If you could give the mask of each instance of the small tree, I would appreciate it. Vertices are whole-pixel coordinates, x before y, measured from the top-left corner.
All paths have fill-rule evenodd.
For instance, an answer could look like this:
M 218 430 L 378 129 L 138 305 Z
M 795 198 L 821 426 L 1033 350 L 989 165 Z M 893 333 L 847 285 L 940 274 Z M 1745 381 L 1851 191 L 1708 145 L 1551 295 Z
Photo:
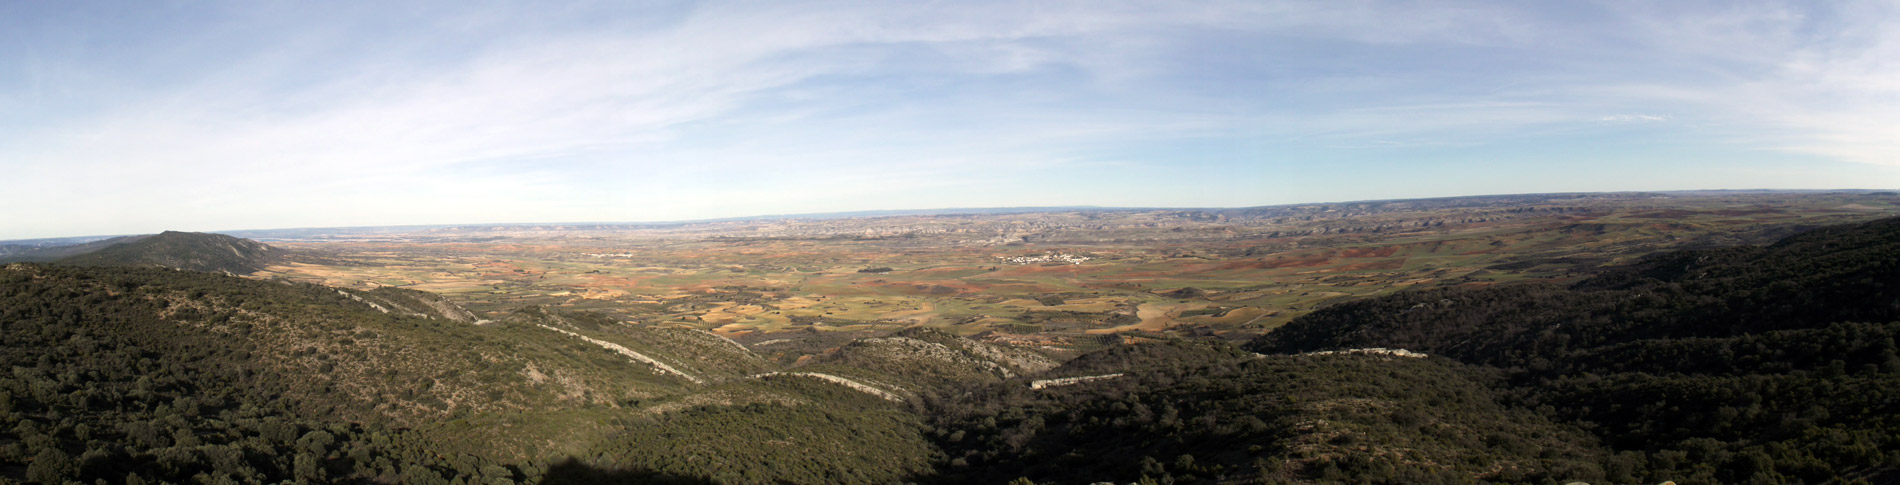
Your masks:
M 77 470 L 69 456 L 62 451 L 54 448 L 47 448 L 38 453 L 33 462 L 28 467 L 26 475 L 27 481 L 38 483 L 62 483 L 75 474 Z

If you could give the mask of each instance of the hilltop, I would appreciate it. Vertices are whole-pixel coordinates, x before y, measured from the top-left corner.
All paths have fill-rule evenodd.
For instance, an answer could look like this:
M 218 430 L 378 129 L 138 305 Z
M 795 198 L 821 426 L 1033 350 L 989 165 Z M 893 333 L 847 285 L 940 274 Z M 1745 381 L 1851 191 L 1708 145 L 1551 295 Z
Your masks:
M 152 265 L 189 271 L 222 272 L 243 275 L 257 272 L 281 258 L 284 251 L 256 241 L 219 234 L 167 231 L 159 234 L 114 242 L 83 253 L 59 259 L 62 263 L 85 265 Z

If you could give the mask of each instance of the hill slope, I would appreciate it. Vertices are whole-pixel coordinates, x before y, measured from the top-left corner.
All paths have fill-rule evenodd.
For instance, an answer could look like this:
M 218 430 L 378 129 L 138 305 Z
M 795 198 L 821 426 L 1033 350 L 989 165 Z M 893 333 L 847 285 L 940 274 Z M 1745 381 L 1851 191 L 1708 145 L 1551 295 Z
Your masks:
M 54 245 L 18 245 L 14 244 L 0 245 L 0 262 L 48 262 L 92 252 L 114 245 L 134 242 L 152 235 L 137 235 L 135 236 L 122 236 L 74 244 Z
M 36 439 L 0 445 L 0 476 L 27 477 L 33 471 L 7 467 L 38 462 L 37 455 L 74 457 L 75 468 L 59 467 L 52 476 L 122 479 L 129 473 L 180 482 L 211 468 L 238 477 L 292 477 L 292 467 L 228 464 L 198 446 L 236 447 L 240 455 L 291 457 L 298 448 L 295 435 L 281 448 L 242 439 L 262 433 L 260 420 L 291 423 L 298 435 L 316 428 L 369 440 L 378 435 L 428 443 L 398 450 L 386 440 L 362 447 L 367 457 L 347 457 L 350 447 L 316 453 L 315 477 L 395 478 L 413 464 L 419 470 L 474 472 L 486 464 L 522 463 L 545 449 L 510 440 L 504 449 L 462 446 L 434 431 L 447 421 L 532 412 L 554 414 L 623 408 L 628 402 L 688 392 L 688 384 L 629 364 L 605 349 L 535 328 L 501 325 L 477 326 L 449 319 L 381 311 L 332 288 L 154 268 L 13 264 L 0 269 L 0 368 L 19 369 L 0 378 L 0 405 L 11 411 L 0 424 L 10 430 L 32 421 Z M 430 458 L 467 455 L 467 468 Z M 165 438 L 140 438 L 149 421 Z M 376 462 L 376 454 L 427 453 Z M 82 464 L 97 457 L 98 467 Z
M 1440 358 L 1409 358 L 1361 354 L 1255 357 L 1218 341 L 1141 344 L 1096 352 L 1083 367 L 1117 377 L 1041 388 L 1015 383 L 975 389 L 968 395 L 932 401 L 934 437 L 947 459 L 927 481 L 939 483 L 998 483 L 1025 476 L 1039 483 L 1076 483 L 1156 481 L 1178 483 L 1272 483 L 1356 481 L 1371 483 L 1555 482 L 1602 477 L 1595 469 L 1608 455 L 1590 435 L 1527 410 L 1508 406 L 1493 387 L 1498 373 Z
M 18 434 L 0 436 L 0 481 L 126 480 L 128 475 L 169 481 L 274 481 L 299 477 L 325 481 L 431 482 L 456 476 L 469 481 L 562 479 L 701 477 L 727 481 L 886 482 L 927 469 L 929 452 L 915 416 L 899 404 L 824 380 L 768 375 L 780 368 L 729 340 L 703 331 L 635 326 L 591 314 L 525 309 L 498 322 L 469 322 L 461 310 L 433 295 L 407 290 L 362 291 L 148 267 L 15 264 L 0 267 L 0 366 L 15 369 L 0 376 L 0 427 Z
M 1900 355 L 1900 218 L 1825 228 L 1787 238 L 1773 245 L 1661 254 L 1568 287 L 1529 285 L 1423 291 L 1347 303 L 1319 310 L 1250 343 L 1250 349 L 1271 354 L 1363 347 L 1403 347 L 1506 370 L 1513 397 L 1522 407 L 1541 407 L 1549 417 L 1592 431 L 1616 449 L 1642 453 L 1651 467 L 1674 469 L 1676 481 L 1763 482 L 1819 482 L 1841 473 L 1894 480 L 1900 442 Z
M 1467 361 L 1517 367 L 1564 349 L 1587 349 L 1658 339 L 1723 338 L 1769 331 L 1823 328 L 1835 322 L 1884 322 L 1900 320 L 1900 218 L 1819 229 L 1767 246 L 1664 253 L 1565 288 L 1551 285 L 1508 285 L 1482 289 L 1447 289 L 1407 293 L 1348 303 L 1319 310 L 1299 322 L 1258 338 L 1253 345 L 1262 352 L 1297 352 L 1331 348 L 1394 346 L 1453 356 Z
M 932 328 L 914 327 L 878 337 L 858 339 L 818 355 L 791 370 L 802 373 L 812 373 L 846 379 L 904 398 L 971 384 L 995 382 L 1024 375 L 1038 374 L 1056 366 L 1056 362 L 1038 353 L 1009 346 L 990 344 L 956 336 Z
M 256 241 L 217 234 L 167 231 L 160 234 L 115 243 L 90 252 L 60 259 L 64 263 L 84 265 L 152 265 L 189 271 L 222 272 L 242 275 L 257 272 L 283 255 L 281 250 Z

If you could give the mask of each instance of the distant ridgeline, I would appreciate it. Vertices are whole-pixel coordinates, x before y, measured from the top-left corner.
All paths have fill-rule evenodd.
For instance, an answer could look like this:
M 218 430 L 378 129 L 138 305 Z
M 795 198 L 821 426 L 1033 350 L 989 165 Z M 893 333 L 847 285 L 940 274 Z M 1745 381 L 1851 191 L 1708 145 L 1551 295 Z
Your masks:
M 1567 287 L 1536 283 L 1413 291 L 1325 307 L 1247 344 L 1148 336 L 1059 363 L 1035 352 L 918 328 L 844 343 L 789 364 L 764 358 L 740 344 L 703 331 L 627 324 L 601 315 L 529 306 L 487 322 L 437 295 L 402 289 L 361 290 L 242 278 L 282 254 L 269 246 L 224 236 L 175 232 L 108 243 L 57 264 L 17 263 L 0 270 L 0 481 L 111 483 L 189 482 L 576 483 L 1003 483 L 1132 483 L 1564 483 L 1890 483 L 1900 475 L 1900 218 L 1805 232 L 1772 245 L 1660 254 Z
M 65 240 L 37 241 L 33 244 L 0 244 L 0 262 L 49 262 L 98 250 L 111 245 L 135 241 L 152 235 L 138 235 L 93 239 L 77 238 Z
M 160 234 L 118 237 L 70 245 L 38 247 L 24 246 L 7 246 L 6 251 L 0 251 L 0 262 L 54 262 L 93 266 L 157 266 L 183 270 L 244 275 L 254 273 L 284 257 L 284 251 L 256 241 L 219 234 L 167 231 Z
M 282 255 L 280 250 L 256 241 L 219 234 L 167 231 L 162 233 L 106 246 L 90 252 L 61 259 L 63 263 L 86 265 L 153 265 L 190 271 L 221 272 L 243 275 L 259 271 Z

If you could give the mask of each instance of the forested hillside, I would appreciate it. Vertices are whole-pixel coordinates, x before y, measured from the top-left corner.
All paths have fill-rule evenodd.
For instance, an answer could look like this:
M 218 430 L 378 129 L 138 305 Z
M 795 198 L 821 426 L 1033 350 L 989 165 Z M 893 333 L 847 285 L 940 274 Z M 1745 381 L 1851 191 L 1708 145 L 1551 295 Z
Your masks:
M 1149 479 L 1177 483 L 1277 483 L 1342 480 L 1387 483 L 1550 482 L 1604 476 L 1597 469 L 1607 458 L 1591 436 L 1529 411 L 1504 406 L 1494 387 L 1498 373 L 1440 358 L 1414 358 L 1359 354 L 1257 357 L 1217 342 L 1173 342 L 1102 351 L 1130 356 L 1117 368 L 1094 367 L 1094 372 L 1116 370 L 1124 376 L 1057 387 L 993 386 L 929 402 L 937 424 L 931 435 L 946 454 L 934 483 L 998 483 L 1025 476 L 1039 483 L 1131 482 Z
M 0 477 L 37 482 L 72 480 L 207 482 L 293 479 L 416 483 L 507 480 L 591 482 L 596 479 L 833 482 L 886 482 L 927 470 L 931 451 L 916 416 L 899 403 L 817 376 L 813 369 L 782 369 L 732 341 L 698 330 L 631 326 L 597 314 L 526 308 L 497 322 L 471 322 L 460 310 L 432 295 L 406 290 L 361 291 L 149 267 L 15 264 L 0 268 L 0 364 L 12 370 L 0 378 Z M 961 345 L 956 337 L 940 336 L 938 345 Z M 904 363 L 873 365 L 896 370 Z
M 133 268 L 90 269 L 11 264 L 0 271 L 0 364 L 12 370 L 0 378 L 0 411 L 5 411 L 0 451 L 5 477 L 41 483 L 58 483 L 68 479 L 130 483 L 232 480 L 245 481 L 299 478 L 329 481 L 348 477 L 425 482 L 462 464 L 466 474 L 512 479 L 516 472 L 468 457 L 443 456 L 411 434 L 373 420 L 338 420 L 342 408 L 372 409 L 367 403 L 331 398 L 335 383 L 262 363 L 262 350 L 245 336 L 260 333 L 248 315 L 322 297 L 322 293 L 208 274 Z M 298 325 L 326 321 L 335 326 L 351 320 L 331 318 L 299 320 Z M 193 303 L 215 300 L 230 302 L 230 307 L 200 307 Z
M 1266 354 L 1362 347 L 1402 347 L 1505 370 L 1510 402 L 1594 433 L 1615 449 L 1632 453 L 1651 464 L 1696 462 L 1679 481 L 1783 483 L 1794 481 L 1820 482 L 1834 476 L 1893 478 L 1900 453 L 1900 359 L 1894 339 L 1900 335 L 1900 218 L 1833 227 L 1793 236 L 1773 245 L 1662 254 L 1571 286 L 1521 285 L 1416 292 L 1348 303 L 1317 311 L 1250 344 Z
M 134 238 L 61 259 L 64 263 L 86 265 L 149 265 L 190 271 L 221 272 L 243 275 L 258 271 L 283 256 L 284 251 L 256 241 L 219 234 L 168 231 L 155 235 Z

